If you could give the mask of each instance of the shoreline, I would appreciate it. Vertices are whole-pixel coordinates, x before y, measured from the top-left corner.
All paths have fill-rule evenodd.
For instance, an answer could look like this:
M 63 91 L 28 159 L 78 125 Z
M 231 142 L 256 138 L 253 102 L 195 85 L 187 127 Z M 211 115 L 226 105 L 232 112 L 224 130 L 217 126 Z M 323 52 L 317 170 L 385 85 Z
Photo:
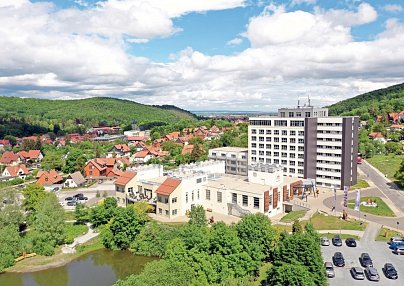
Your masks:
M 37 272 L 49 269 L 61 267 L 66 265 L 72 261 L 84 255 L 97 250 L 104 249 L 104 247 L 98 237 L 95 238 L 84 244 L 77 247 L 82 247 L 85 249 L 76 252 L 71 254 L 65 254 L 60 251 L 61 246 L 60 245 L 57 251 L 57 254 L 50 256 L 41 256 L 39 255 L 31 258 L 27 258 L 6 269 L 3 273 L 30 273 Z

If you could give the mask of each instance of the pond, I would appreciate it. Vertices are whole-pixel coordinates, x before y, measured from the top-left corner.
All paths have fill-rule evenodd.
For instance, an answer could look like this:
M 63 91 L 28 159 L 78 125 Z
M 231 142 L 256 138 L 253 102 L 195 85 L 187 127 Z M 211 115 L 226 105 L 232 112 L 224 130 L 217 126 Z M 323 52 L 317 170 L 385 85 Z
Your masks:
M 31 273 L 8 273 L 0 274 L 0 285 L 3 286 L 109 286 L 113 284 L 119 279 L 123 279 L 132 274 L 139 274 L 143 269 L 144 265 L 148 262 L 155 260 L 155 258 L 139 256 L 134 255 L 128 251 L 113 251 L 105 249 L 101 249 L 84 255 L 71 262 L 64 266 Z

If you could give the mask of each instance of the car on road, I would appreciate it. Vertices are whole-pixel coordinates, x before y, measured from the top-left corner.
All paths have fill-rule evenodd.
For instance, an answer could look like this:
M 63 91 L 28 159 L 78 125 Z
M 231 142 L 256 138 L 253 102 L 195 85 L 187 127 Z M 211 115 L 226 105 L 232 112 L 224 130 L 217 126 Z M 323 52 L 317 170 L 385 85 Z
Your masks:
M 328 278 L 332 278 L 335 277 L 335 273 L 333 265 L 331 262 L 326 262 L 325 261 L 324 266 L 326 270 L 326 273 Z
M 347 238 L 345 241 L 346 245 L 349 247 L 356 247 L 357 245 L 356 240 L 353 238 Z
M 357 280 L 364 280 L 365 278 L 364 272 L 362 268 L 358 267 L 352 267 L 350 271 L 353 278 Z
M 360 262 L 363 267 L 367 267 L 369 266 L 373 267 L 373 262 L 369 254 L 367 253 L 361 253 L 361 255 L 359 259 Z
M 50 191 L 55 192 L 60 190 L 60 188 L 59 187 L 55 187 Z
M 401 247 L 397 247 L 393 249 L 393 253 L 399 255 L 400 255 L 404 254 L 404 246 L 399 246 Z
M 67 197 L 66 196 L 65 201 L 73 201 L 74 200 L 73 197 Z
M 334 246 L 342 246 L 342 240 L 340 236 L 339 235 L 335 235 L 332 239 L 332 242 Z
M 335 266 L 340 267 L 344 267 L 345 265 L 345 261 L 343 256 L 341 252 L 335 252 L 333 258 L 333 262 Z
M 379 281 L 380 279 L 380 277 L 376 268 L 368 266 L 365 270 L 365 273 L 369 281 Z
M 330 242 L 328 238 L 326 237 L 321 237 L 321 245 L 324 246 L 329 246 L 330 244 Z
M 382 270 L 383 270 L 385 276 L 390 279 L 398 279 L 398 274 L 393 264 L 389 263 L 385 263 L 385 264 Z

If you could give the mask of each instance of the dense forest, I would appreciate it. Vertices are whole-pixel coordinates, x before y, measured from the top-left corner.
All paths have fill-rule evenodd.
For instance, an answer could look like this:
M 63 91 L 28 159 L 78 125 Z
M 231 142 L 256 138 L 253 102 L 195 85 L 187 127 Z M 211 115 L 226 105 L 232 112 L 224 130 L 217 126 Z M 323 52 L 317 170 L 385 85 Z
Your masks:
M 360 116 L 362 120 L 367 120 L 371 118 L 374 118 L 379 115 L 386 116 L 390 112 L 398 112 L 404 109 L 404 83 L 395 85 L 386 88 L 377 90 L 362 94 L 357 96 L 337 103 L 330 106 L 328 106 L 330 115 L 355 115 Z
M 112 98 L 105 98 L 101 97 L 75 100 L 49 100 L 28 98 L 6 97 L 0 97 L 0 139 L 6 135 L 23 136 L 42 134 L 49 132 L 83 132 L 88 128 L 94 126 L 99 126 L 118 125 L 126 129 L 130 129 L 130 125 L 134 119 L 141 125 L 159 125 L 176 121 L 180 119 L 197 119 L 192 113 L 173 106 L 164 105 L 162 106 L 150 106 L 141 104 L 131 101 Z

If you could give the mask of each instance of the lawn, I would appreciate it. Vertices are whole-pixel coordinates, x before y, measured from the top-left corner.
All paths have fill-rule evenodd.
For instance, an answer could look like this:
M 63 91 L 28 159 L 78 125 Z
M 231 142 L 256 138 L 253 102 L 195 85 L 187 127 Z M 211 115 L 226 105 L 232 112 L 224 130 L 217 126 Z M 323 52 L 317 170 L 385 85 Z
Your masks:
M 376 201 L 377 207 L 369 207 L 361 205 L 359 210 L 363 213 L 366 213 L 374 215 L 391 217 L 395 217 L 394 213 L 389 207 L 381 198 L 377 197 L 362 197 L 360 202 L 368 201 L 369 199 L 373 201 Z M 349 200 L 348 202 L 348 206 L 350 209 L 354 209 L 355 204 L 355 200 Z
M 382 227 L 379 231 L 378 235 L 377 235 L 375 240 L 378 241 L 389 241 L 391 237 L 398 236 L 403 236 L 403 234 L 401 233 L 399 233 L 395 230 L 393 230 Z
M 376 155 L 371 158 L 367 159 L 366 160 L 384 174 L 390 179 L 394 181 L 395 180 L 394 175 L 397 171 L 398 170 L 403 159 L 404 159 L 404 155 L 395 155 L 392 154 L 388 155 Z
M 315 213 L 310 220 L 311 221 L 301 221 L 302 225 L 304 225 L 309 222 L 313 224 L 314 228 L 318 230 L 340 230 L 338 229 L 347 230 L 358 230 L 363 231 L 366 227 L 366 223 L 358 221 L 359 220 L 351 220 L 351 219 L 346 221 L 341 219 L 338 217 L 330 215 L 326 215 L 318 213 Z
M 359 180 L 356 185 L 351 186 L 350 191 L 358 189 L 366 188 L 370 186 L 369 185 L 367 181 L 363 180 Z
M 356 240 L 360 240 L 360 237 L 359 237 L 355 235 L 341 233 L 340 235 L 338 232 L 338 234 L 343 240 L 349 238 L 354 238 Z M 319 236 L 322 237 L 326 237 L 330 239 L 331 239 L 337 234 L 335 233 L 319 233 Z
M 67 243 L 71 243 L 74 241 L 74 237 L 75 238 L 86 233 L 87 233 L 88 229 L 87 225 L 82 224 L 66 223 L 66 239 Z
M 65 214 L 65 220 L 68 221 L 76 221 L 75 214 L 75 212 L 73 211 L 66 211 Z
M 287 223 L 295 221 L 297 219 L 301 218 L 306 214 L 307 210 L 301 210 L 297 211 L 292 211 L 288 213 L 279 220 L 282 222 L 283 222 Z

